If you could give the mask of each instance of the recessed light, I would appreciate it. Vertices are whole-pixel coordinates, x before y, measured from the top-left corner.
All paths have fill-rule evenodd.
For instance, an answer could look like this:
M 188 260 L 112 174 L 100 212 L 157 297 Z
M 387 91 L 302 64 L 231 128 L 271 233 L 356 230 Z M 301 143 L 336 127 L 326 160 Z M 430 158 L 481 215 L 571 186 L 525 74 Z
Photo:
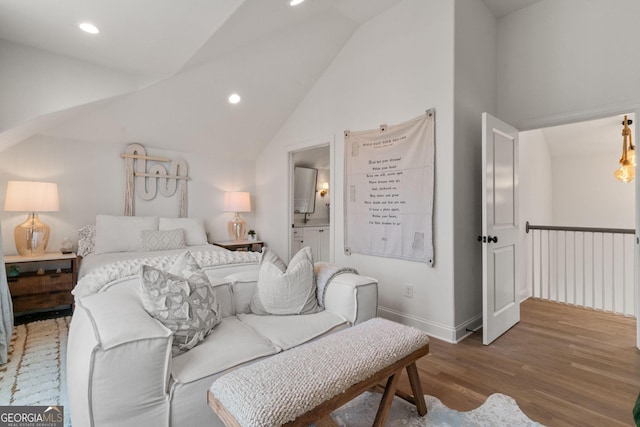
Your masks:
M 82 22 L 84 23 L 79 24 L 79 28 L 88 33 L 93 34 L 97 34 L 100 32 L 98 28 L 94 25 L 90 23 L 86 22 Z
M 291 0 L 290 2 L 290 6 L 295 6 L 300 4 L 305 0 Z
M 238 94 L 234 93 L 235 94 L 231 94 L 228 99 L 229 103 L 234 104 L 236 104 L 240 102 L 241 98 Z

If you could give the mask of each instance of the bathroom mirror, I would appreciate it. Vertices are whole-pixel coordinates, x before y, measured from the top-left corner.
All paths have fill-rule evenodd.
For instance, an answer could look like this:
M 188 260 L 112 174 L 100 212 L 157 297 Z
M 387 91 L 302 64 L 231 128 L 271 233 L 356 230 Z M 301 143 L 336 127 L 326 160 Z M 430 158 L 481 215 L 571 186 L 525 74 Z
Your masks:
M 317 169 L 301 167 L 294 167 L 294 213 L 313 213 L 315 209 L 315 195 L 316 191 Z

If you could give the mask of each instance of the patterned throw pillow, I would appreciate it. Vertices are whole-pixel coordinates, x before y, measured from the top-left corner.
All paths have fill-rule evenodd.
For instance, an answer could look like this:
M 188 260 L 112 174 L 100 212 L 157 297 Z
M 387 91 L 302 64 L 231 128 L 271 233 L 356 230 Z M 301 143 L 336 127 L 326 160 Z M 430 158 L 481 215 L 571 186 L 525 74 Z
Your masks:
M 174 336 L 173 340 L 172 355 L 176 356 L 189 350 L 202 341 L 221 320 L 220 309 L 213 291 L 212 285 L 191 254 L 187 251 L 178 258 L 168 273 L 149 266 L 143 265 L 141 269 L 141 300 L 146 311 L 172 331 Z
M 90 253 L 94 252 L 96 231 L 96 225 L 86 225 L 78 230 L 78 246 L 77 255 L 83 257 L 84 257 Z
M 320 311 L 317 301 L 313 259 L 310 247 L 304 247 L 292 258 L 288 267 L 272 251 L 265 249 L 259 267 L 258 281 L 250 305 L 251 311 L 256 314 L 292 315 L 297 314 L 310 314 Z
M 168 230 L 164 231 L 156 230 L 144 230 L 140 231 L 140 242 L 139 251 L 153 251 L 185 248 L 184 229 L 176 229 L 174 230 Z
M 196 218 L 160 218 L 158 230 L 171 230 L 180 228 L 184 230 L 185 240 L 187 246 L 205 245 L 208 244 L 207 236 L 202 219 Z

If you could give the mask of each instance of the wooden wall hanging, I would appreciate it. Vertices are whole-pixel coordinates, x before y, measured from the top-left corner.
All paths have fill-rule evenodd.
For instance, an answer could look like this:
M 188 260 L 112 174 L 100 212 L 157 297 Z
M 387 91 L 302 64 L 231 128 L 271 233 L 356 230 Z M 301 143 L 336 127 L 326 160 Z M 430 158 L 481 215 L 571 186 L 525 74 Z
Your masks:
M 174 195 L 179 184 L 179 216 L 186 219 L 188 206 L 187 195 L 188 167 L 185 160 L 179 159 L 172 159 L 160 157 L 147 156 L 144 147 L 140 144 L 130 144 L 120 156 L 125 159 L 125 199 L 124 216 L 135 216 L 134 203 L 134 197 L 135 187 L 137 187 L 138 195 L 144 200 L 151 200 L 156 197 L 158 189 L 163 196 L 170 197 Z M 147 161 L 166 163 L 170 163 L 168 172 L 163 164 L 154 163 L 147 171 Z

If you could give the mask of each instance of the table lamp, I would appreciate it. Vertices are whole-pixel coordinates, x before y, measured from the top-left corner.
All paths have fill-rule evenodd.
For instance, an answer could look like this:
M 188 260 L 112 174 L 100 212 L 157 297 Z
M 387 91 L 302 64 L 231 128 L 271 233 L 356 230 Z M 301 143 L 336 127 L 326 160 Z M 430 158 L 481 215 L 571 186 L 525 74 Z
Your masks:
M 16 248 L 20 255 L 26 257 L 33 257 L 43 255 L 47 246 L 50 234 L 50 227 L 39 220 L 37 212 L 50 212 L 59 210 L 57 183 L 21 181 L 8 181 L 4 211 L 29 212 L 27 220 L 14 229 L 14 236 Z
M 229 223 L 228 226 L 229 235 L 231 239 L 237 241 L 246 239 L 246 231 L 247 233 L 246 223 L 239 214 L 241 212 L 251 212 L 250 196 L 250 192 L 224 192 L 224 210 L 227 212 L 234 212 L 235 216 Z

